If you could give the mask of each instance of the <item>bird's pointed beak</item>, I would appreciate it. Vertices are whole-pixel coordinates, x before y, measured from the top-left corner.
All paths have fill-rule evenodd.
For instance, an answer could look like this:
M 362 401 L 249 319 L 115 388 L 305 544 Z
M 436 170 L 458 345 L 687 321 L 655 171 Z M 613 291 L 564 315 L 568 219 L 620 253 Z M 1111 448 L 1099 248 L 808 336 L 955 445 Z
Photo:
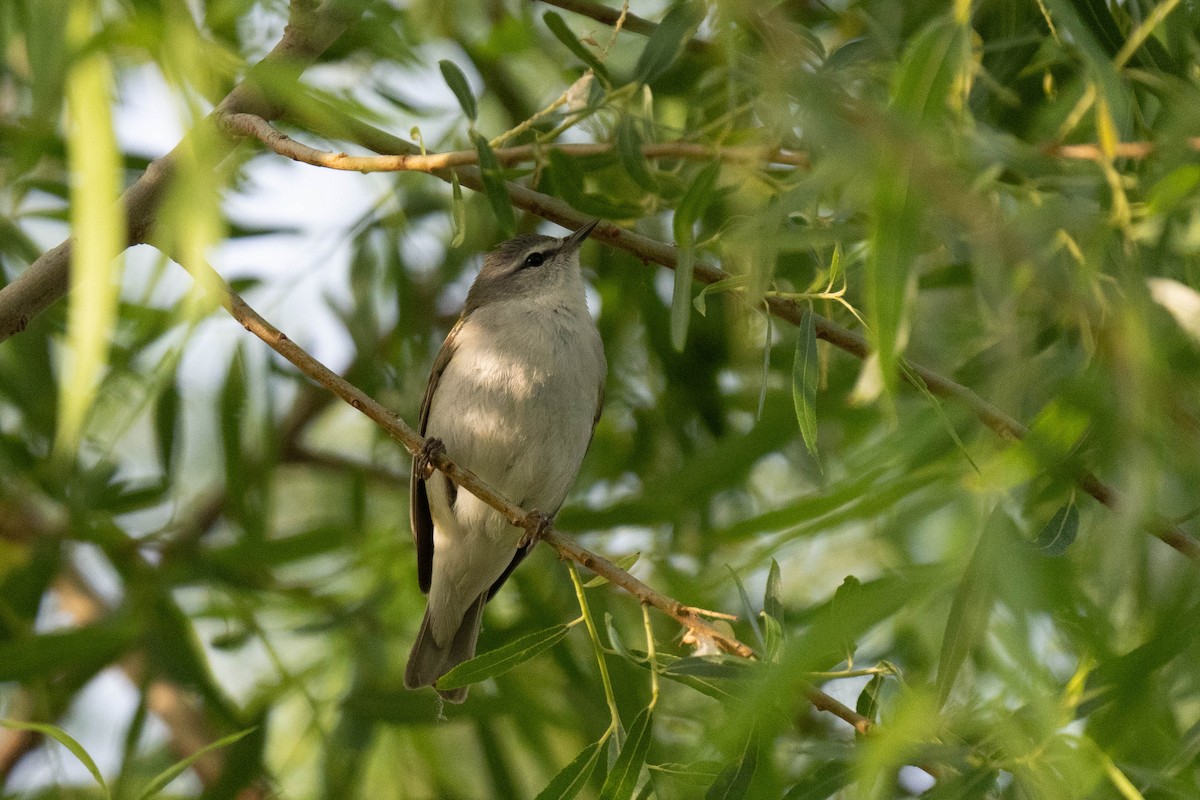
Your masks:
M 568 236 L 563 238 L 563 245 L 560 252 L 569 253 L 576 251 L 595 228 L 600 223 L 600 219 L 595 219 L 578 229 Z

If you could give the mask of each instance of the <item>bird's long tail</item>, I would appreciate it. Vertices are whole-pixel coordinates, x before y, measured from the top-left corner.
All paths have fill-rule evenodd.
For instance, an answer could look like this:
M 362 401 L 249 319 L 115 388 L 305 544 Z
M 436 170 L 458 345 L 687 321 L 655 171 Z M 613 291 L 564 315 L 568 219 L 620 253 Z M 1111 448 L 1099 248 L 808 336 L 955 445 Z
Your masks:
M 406 688 L 413 689 L 431 685 L 455 666 L 474 657 L 484 606 L 488 597 L 485 592 L 468 608 L 455 634 L 446 646 L 439 646 L 433 635 L 429 608 L 427 608 L 408 660 L 404 680 Z M 467 686 L 438 693 L 450 703 L 462 703 L 467 697 Z

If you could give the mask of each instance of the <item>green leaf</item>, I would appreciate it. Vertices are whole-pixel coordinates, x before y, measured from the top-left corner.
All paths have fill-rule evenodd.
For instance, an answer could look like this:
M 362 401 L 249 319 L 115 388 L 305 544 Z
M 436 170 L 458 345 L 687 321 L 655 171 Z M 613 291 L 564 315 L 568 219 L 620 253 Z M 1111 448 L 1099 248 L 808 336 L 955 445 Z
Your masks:
M 706 316 L 706 300 L 708 295 L 728 292 L 745 286 L 748 281 L 748 275 L 736 275 L 704 286 L 693 301 L 693 305 L 702 316 Z
M 627 572 L 640 558 L 640 552 L 635 552 L 622 557 L 613 561 L 614 565 Z M 592 588 L 607 584 L 609 582 L 607 578 L 600 576 L 596 576 L 583 584 L 584 588 Z
M 819 380 L 819 373 L 814 316 L 811 308 L 806 308 L 800 322 L 792 372 L 792 393 L 796 414 L 803 440 L 809 452 L 815 459 L 818 455 L 817 444 L 817 423 L 815 403 Z
M 627 116 L 622 118 L 616 134 L 616 152 L 625 171 L 641 188 L 653 194 L 658 194 L 660 187 L 642 151 L 643 142 L 634 119 Z
M 138 625 L 126 615 L 78 628 L 30 636 L 13 637 L 0 640 L 0 681 L 24 681 L 34 679 L 47 679 L 60 670 L 84 670 L 101 666 L 113 660 L 135 644 L 139 633 Z
M 171 381 L 163 390 L 156 400 L 154 410 L 154 420 L 159 459 L 164 474 L 170 474 L 176 458 L 175 443 L 180 424 L 180 395 L 175 382 Z
M 688 39 L 693 35 L 705 17 L 705 6 L 699 2 L 681 2 L 674 5 L 654 31 L 638 60 L 635 70 L 635 81 L 639 83 L 651 82 L 665 71 L 682 51 Z
M 81 744 L 59 727 L 49 724 L 4 719 L 0 721 L 0 726 L 14 730 L 23 730 L 37 733 L 53 739 L 67 748 L 90 773 L 96 781 L 105 796 L 109 796 L 109 789 L 97 765 Z
M 835 592 L 829 607 L 829 615 L 831 619 L 835 620 L 849 609 L 855 605 L 862 590 L 862 584 L 855 576 L 851 575 L 845 577 L 842 583 Z M 841 658 L 848 662 L 852 662 L 856 649 L 856 643 L 853 637 L 843 639 Z
M 996 592 L 995 571 L 1003 552 L 1002 547 L 1011 532 L 1012 522 L 1002 510 L 998 508 L 989 517 L 953 599 L 947 621 L 940 654 L 936 682 L 938 706 L 944 705 L 960 669 L 973 649 L 983 640 L 992 611 Z
M 870 316 L 872 342 L 877 353 L 885 388 L 890 396 L 895 391 L 897 366 L 902 348 L 900 338 L 906 315 L 908 278 L 920 248 L 921 214 L 921 189 L 912 185 L 911 154 L 907 148 L 895 148 L 883 154 L 883 161 L 878 170 L 872 206 L 873 221 L 870 254 L 867 264 L 867 309 Z M 951 103 L 951 91 L 968 55 L 963 27 L 948 18 L 939 18 L 920 33 L 902 56 L 893 93 L 893 103 L 898 113 L 918 124 L 929 124 Z
M 983 474 L 955 429 L 944 408 L 939 398 L 934 395 L 918 372 L 910 367 L 902 358 L 898 363 L 899 368 L 912 385 L 916 387 L 933 406 L 943 426 L 960 452 L 977 474 Z
M 784 621 L 784 610 L 782 598 L 782 583 L 781 572 L 778 562 L 772 557 L 764 594 L 763 608 L 764 612 L 781 623 Z
M 1053 517 L 1041 530 L 1033 543 L 1034 548 L 1042 554 L 1051 557 L 1062 556 L 1074 541 L 1078 533 L 1079 513 L 1076 504 L 1072 501 L 1057 511 Z
M 594 742 L 583 749 L 570 763 L 565 766 L 537 796 L 536 800 L 569 800 L 578 794 L 595 770 L 601 750 L 601 742 Z
M 543 19 L 550 30 L 561 42 L 599 77 L 607 84 L 611 82 L 606 68 L 592 52 L 588 50 L 570 30 L 560 15 L 550 10 L 543 15 Z
M 670 320 L 671 341 L 674 348 L 681 351 L 685 343 L 690 316 L 689 306 L 695 256 L 694 226 L 714 196 L 714 190 L 720 167 L 719 162 L 712 162 L 699 173 L 681 199 L 676 209 L 673 221 L 673 230 L 678 251 Z
M 509 237 L 514 235 L 516 228 L 516 220 L 506 188 L 502 170 L 495 154 L 485 138 L 475 133 L 474 140 L 479 157 L 480 168 L 486 196 L 492 208 L 504 236 Z
M 648 658 L 635 656 L 625 645 L 618 631 L 616 630 L 611 613 L 605 612 L 605 625 L 609 638 L 611 648 L 623 657 L 632 662 L 637 663 L 646 662 Z
M 753 731 L 748 739 L 741 755 L 737 762 L 729 767 L 720 774 L 705 796 L 706 800 L 740 800 L 748 795 L 757 766 L 758 756 L 758 737 Z
M 884 676 L 880 674 L 875 674 L 859 694 L 856 703 L 856 711 L 874 722 L 878 722 L 879 702 L 879 694 L 884 682 Z
M 682 237 L 677 237 L 677 261 L 673 279 L 673 290 L 670 314 L 670 335 L 672 345 L 676 351 L 682 351 L 686 342 L 690 318 L 689 300 L 695 261 L 695 249 L 692 231 L 688 229 Z
M 448 690 L 470 685 L 497 676 L 530 659 L 553 646 L 565 637 L 570 628 L 566 625 L 557 625 L 546 629 L 526 635 L 508 644 L 459 664 L 436 682 L 435 687 L 440 690 Z
M 235 743 L 256 730 L 253 726 L 248 729 L 226 736 L 198 750 L 155 776 L 147 785 L 139 797 L 139 800 L 149 800 L 161 791 L 172 781 L 208 753 Z
M 625 800 L 632 797 L 646 757 L 652 736 L 652 727 L 653 715 L 651 709 L 647 708 L 640 712 L 630 727 L 621 750 L 606 779 L 600 794 L 600 800 Z
M 839 761 L 819 761 L 801 775 L 800 779 L 784 796 L 783 800 L 826 800 L 830 797 L 838 794 L 839 790 L 848 785 L 854 778 L 854 771 L 850 764 Z
M 465 75 L 456 64 L 448 60 L 440 60 L 439 67 L 445 81 L 456 97 L 465 114 L 472 123 L 477 119 L 477 106 L 475 98 Z
M 749 597 L 742 582 L 734 569 L 727 564 L 726 566 L 732 577 L 739 594 L 743 609 L 743 613 L 749 622 L 759 647 L 764 651 L 766 643 L 760 627 L 757 621 L 757 615 L 750 603 Z
M 452 217 L 454 229 L 454 235 L 450 243 L 450 247 L 460 247 L 465 240 L 466 232 L 466 209 L 461 186 L 456 171 L 452 171 L 451 175 L 452 183 Z
M 782 599 L 782 585 L 780 569 L 776 560 L 772 558 L 765 589 L 762 612 L 764 635 L 766 642 L 766 661 L 773 661 L 779 653 L 785 636 L 783 627 L 784 615 L 784 609 Z
M 750 661 L 726 655 L 712 655 L 710 656 L 692 656 L 681 658 L 669 664 L 662 670 L 663 674 L 673 676 L 688 676 L 712 679 L 738 679 L 746 677 L 752 668 Z
M 69 204 L 71 231 L 75 246 L 71 253 L 66 341 L 69 358 L 65 359 L 59 389 L 59 417 L 54 448 L 60 455 L 73 455 L 105 375 L 116 323 L 123 261 L 117 257 L 127 247 L 123 205 L 118 201 L 124 175 L 113 125 L 111 98 L 114 88 L 112 64 L 104 51 L 94 49 L 88 54 L 76 54 L 66 80 L 68 165 L 71 175 Z
M 952 95 L 956 80 L 966 66 L 970 53 L 966 28 L 946 15 L 936 19 L 918 34 L 907 48 L 901 59 L 892 96 L 895 108 L 913 121 L 926 122 L 945 112 L 954 102 Z
M 714 161 L 704 167 L 693 180 L 677 205 L 673 221 L 673 230 L 677 241 L 682 238 L 685 232 L 691 233 L 694 226 L 713 199 L 715 186 L 720 172 L 720 162 Z

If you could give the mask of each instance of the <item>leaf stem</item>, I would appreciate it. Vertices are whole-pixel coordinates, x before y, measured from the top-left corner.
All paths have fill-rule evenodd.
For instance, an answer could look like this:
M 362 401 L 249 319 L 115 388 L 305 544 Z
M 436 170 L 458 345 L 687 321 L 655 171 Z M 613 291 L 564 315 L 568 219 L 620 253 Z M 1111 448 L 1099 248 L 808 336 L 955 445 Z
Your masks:
M 610 731 L 619 729 L 620 719 L 611 682 L 604 655 L 604 649 L 600 639 L 586 599 L 584 589 L 576 568 L 573 563 L 568 562 L 567 567 L 575 590 L 583 621 L 585 622 L 597 661 L 611 718 Z

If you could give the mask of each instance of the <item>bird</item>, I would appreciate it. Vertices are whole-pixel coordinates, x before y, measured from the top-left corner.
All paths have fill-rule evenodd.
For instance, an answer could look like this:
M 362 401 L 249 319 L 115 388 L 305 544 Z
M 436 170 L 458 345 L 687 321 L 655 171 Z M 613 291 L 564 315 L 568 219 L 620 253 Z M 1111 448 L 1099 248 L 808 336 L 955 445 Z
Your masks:
M 607 363 L 599 332 L 587 306 L 578 250 L 600 221 L 595 219 L 562 239 L 529 233 L 503 242 L 486 255 L 459 317 L 436 355 L 421 407 L 419 429 L 426 442 L 414 458 L 410 484 L 410 521 L 416 549 L 418 585 L 428 595 L 425 613 L 407 662 L 404 681 L 409 690 L 432 685 L 453 667 L 474 657 L 484 607 L 540 538 L 510 524 L 502 514 L 434 470 L 431 464 L 441 451 L 521 507 L 541 515 L 537 532 L 546 530 L 575 481 L 603 408 Z M 437 691 L 448 702 L 460 703 L 466 700 L 467 687 Z

